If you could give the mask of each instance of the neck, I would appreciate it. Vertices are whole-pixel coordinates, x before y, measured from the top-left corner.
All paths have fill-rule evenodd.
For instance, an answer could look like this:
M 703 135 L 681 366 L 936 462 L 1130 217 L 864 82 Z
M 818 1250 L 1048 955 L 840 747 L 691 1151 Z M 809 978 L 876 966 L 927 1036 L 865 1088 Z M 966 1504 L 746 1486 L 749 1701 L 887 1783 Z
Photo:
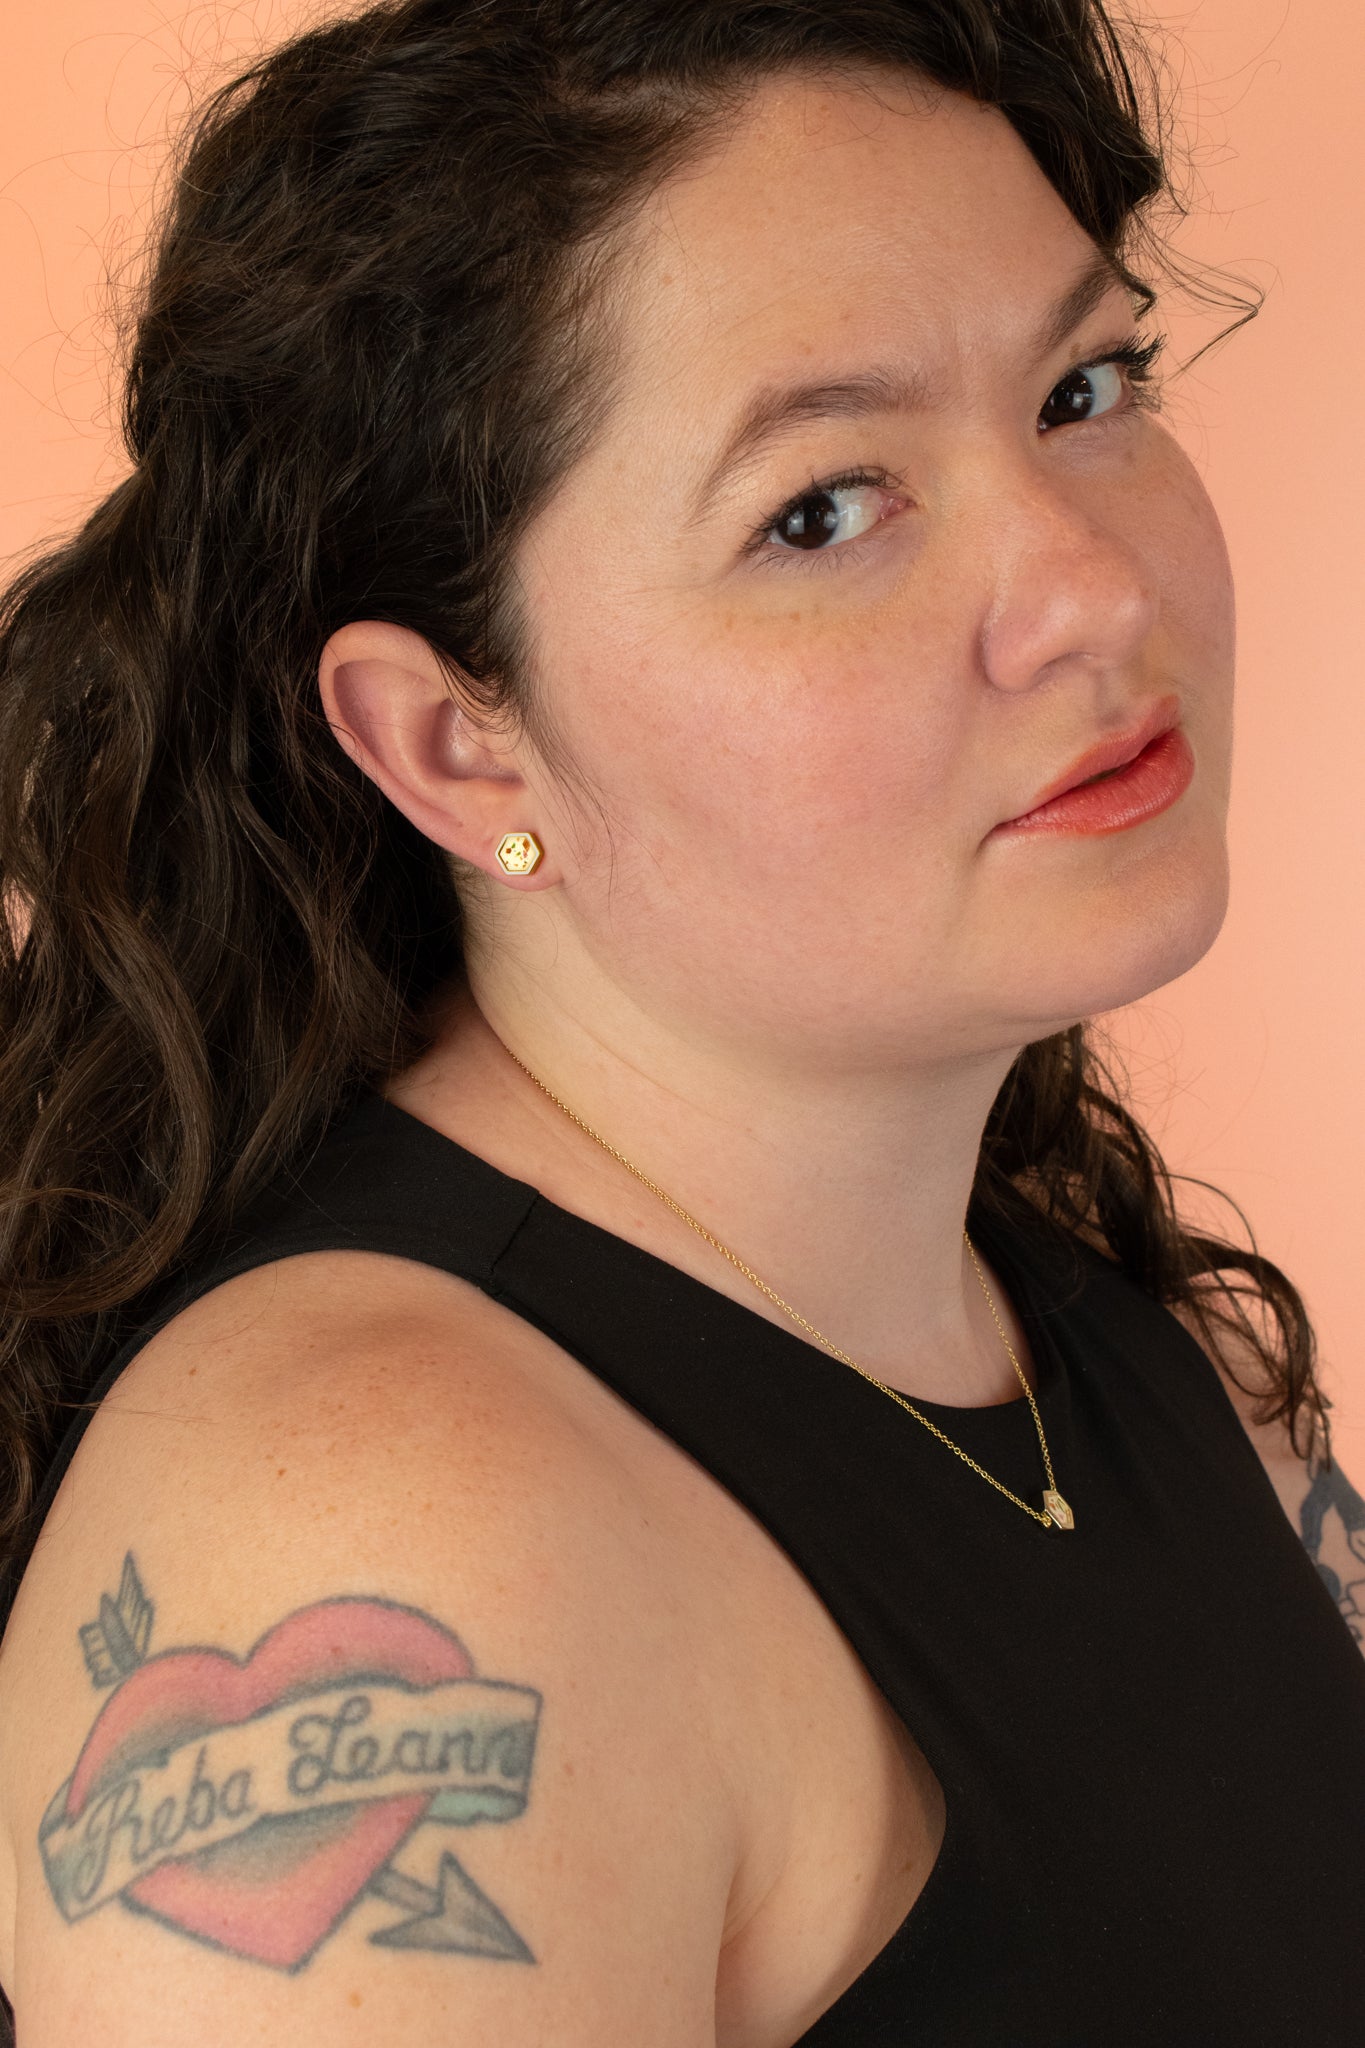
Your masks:
M 744 1262 L 781 1298 L 864 1369 L 912 1396 L 970 1407 L 1016 1398 L 1020 1385 L 962 1234 L 985 1120 L 1015 1053 L 1007 1051 L 925 1068 L 804 1072 L 727 1057 L 671 1037 L 656 1020 L 598 1003 L 590 1018 L 555 1002 L 518 1003 L 476 975 L 434 1009 L 430 1051 L 384 1090 L 389 1098 L 562 1206 L 621 1235 L 790 1329 L 791 1319 L 555 1105 L 507 1054 L 514 1053 L 554 1095 Z M 976 1253 L 1010 1343 L 1033 1379 L 1023 1332 L 980 1246 Z

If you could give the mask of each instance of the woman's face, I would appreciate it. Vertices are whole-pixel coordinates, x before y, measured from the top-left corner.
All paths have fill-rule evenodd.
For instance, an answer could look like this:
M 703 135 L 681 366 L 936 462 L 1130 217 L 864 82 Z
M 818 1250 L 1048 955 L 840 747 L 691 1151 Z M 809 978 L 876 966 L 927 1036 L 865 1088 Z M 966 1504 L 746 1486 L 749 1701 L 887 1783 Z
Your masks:
M 1119 369 L 1100 368 L 1062 404 L 1055 387 L 1132 336 L 1132 301 L 1116 279 L 1059 339 L 1055 314 L 1097 253 L 1002 115 L 957 96 L 786 79 L 767 85 L 724 147 L 659 190 L 621 274 L 619 387 L 604 432 L 529 532 L 520 561 L 537 672 L 558 729 L 597 801 L 530 765 L 563 888 L 541 904 L 573 922 L 598 967 L 645 1009 L 696 1041 L 855 1065 L 1009 1049 L 1146 993 L 1188 969 L 1213 943 L 1227 906 L 1225 831 L 1231 747 L 1233 603 L 1222 533 L 1194 468 Z M 1173 697 L 1194 755 L 1193 782 L 1172 807 L 1130 829 L 1095 836 L 993 835 L 1097 741 L 1127 732 Z M 724 459 L 740 426 L 774 390 L 862 381 L 862 396 L 807 400 Z

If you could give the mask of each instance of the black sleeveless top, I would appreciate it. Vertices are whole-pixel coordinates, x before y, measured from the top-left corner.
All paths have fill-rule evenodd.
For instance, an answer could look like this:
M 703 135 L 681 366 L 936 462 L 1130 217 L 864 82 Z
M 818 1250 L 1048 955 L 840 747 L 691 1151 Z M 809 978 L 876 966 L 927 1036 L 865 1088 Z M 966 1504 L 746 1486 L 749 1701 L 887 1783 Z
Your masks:
M 802 2048 L 1354 2048 L 1365 2045 L 1365 1660 L 1284 1512 L 1211 1363 L 1189 1333 L 1107 1259 L 1029 1211 L 1005 1222 L 971 1206 L 967 1226 L 1005 1281 L 1038 1363 L 1038 1398 L 1059 1487 L 1076 1512 L 1074 1532 L 1045 1529 L 999 1495 L 882 1393 L 800 1336 L 545 1198 L 374 1094 L 338 1120 L 310 1161 L 253 1205 L 227 1249 L 176 1280 L 92 1390 L 100 1399 L 145 1339 L 191 1300 L 244 1269 L 307 1251 L 348 1248 L 396 1254 L 460 1275 L 541 1329 L 704 1466 L 757 1517 L 804 1574 L 934 1768 L 946 1794 L 947 1836 L 924 1891 L 887 1947 L 806 2034 Z M 1026 1400 L 978 1410 L 923 1403 L 923 1410 L 1020 1497 L 1038 1502 L 1045 1477 Z M 64 1441 L 33 1518 L 37 1530 L 89 1413 Z

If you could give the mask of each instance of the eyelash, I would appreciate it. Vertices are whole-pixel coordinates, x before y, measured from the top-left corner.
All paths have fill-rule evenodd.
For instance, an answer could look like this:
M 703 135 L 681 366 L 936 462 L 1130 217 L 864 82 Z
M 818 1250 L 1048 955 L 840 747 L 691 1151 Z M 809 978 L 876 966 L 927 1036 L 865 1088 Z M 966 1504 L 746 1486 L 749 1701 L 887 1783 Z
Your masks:
M 1159 334 L 1144 342 L 1135 334 L 1108 350 L 1083 357 L 1066 370 L 1052 389 L 1080 370 L 1112 364 L 1127 370 L 1132 402 L 1124 411 L 1159 409 L 1159 392 L 1151 387 L 1154 368 L 1165 347 L 1168 337 Z M 753 528 L 741 551 L 746 556 L 760 553 L 774 527 L 813 495 L 866 486 L 883 489 L 895 485 L 895 480 L 885 468 L 861 466 L 823 478 L 813 478 L 809 484 L 783 502 L 774 512 Z M 833 558 L 857 559 L 861 541 L 854 540 L 833 548 L 809 551 L 773 547 L 769 560 L 789 554 L 808 565 Z
M 1168 343 L 1165 334 L 1154 335 L 1145 342 L 1135 333 L 1118 345 L 1096 356 L 1088 356 L 1074 364 L 1058 381 L 1062 382 L 1079 370 L 1111 364 L 1122 366 L 1127 370 L 1130 384 L 1133 388 L 1133 409 L 1155 410 L 1159 402 L 1157 392 L 1152 388 L 1154 367 Z

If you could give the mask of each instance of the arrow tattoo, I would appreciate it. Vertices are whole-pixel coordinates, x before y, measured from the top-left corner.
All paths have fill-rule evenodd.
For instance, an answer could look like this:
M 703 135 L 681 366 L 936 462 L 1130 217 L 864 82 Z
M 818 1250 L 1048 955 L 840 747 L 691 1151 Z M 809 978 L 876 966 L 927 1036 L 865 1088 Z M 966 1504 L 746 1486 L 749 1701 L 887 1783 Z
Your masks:
M 106 1593 L 101 1594 L 98 1620 L 80 1626 L 79 1635 L 88 1671 L 96 1687 L 111 1685 L 126 1676 L 146 1659 L 154 1611 L 152 1602 L 146 1597 L 131 1552 L 125 1555 L 119 1592 L 115 1600 Z
M 370 1880 L 368 1890 L 418 1916 L 370 1934 L 373 1942 L 389 1946 L 441 1950 L 531 1962 L 536 1958 L 491 1900 L 473 1882 L 448 1849 L 442 1855 L 436 1888 L 431 1888 L 387 1865 Z

